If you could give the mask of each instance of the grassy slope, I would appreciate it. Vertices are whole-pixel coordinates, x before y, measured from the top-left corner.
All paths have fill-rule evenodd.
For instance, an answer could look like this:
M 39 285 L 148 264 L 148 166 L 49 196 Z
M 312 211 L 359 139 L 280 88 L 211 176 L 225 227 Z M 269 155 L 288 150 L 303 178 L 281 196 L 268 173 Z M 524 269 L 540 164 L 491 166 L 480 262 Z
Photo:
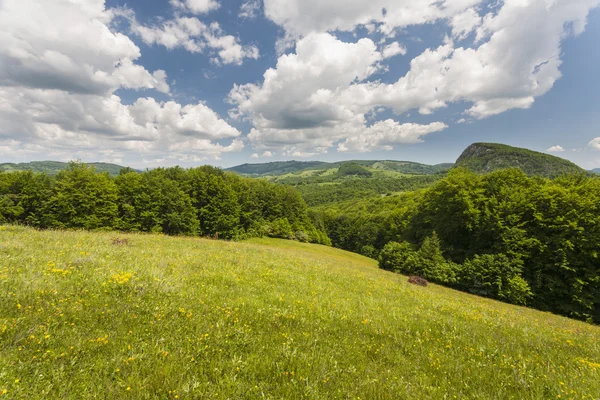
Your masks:
M 230 398 L 347 399 L 458 398 L 596 398 L 600 390 L 600 328 L 584 323 L 476 297 L 432 285 L 425 288 L 408 285 L 405 277 L 379 270 L 375 262 L 358 255 L 324 247 L 276 240 L 253 240 L 243 244 L 153 235 L 120 235 L 131 242 L 125 247 L 110 244 L 116 233 L 44 232 L 0 225 L 0 390 L 9 398 Z

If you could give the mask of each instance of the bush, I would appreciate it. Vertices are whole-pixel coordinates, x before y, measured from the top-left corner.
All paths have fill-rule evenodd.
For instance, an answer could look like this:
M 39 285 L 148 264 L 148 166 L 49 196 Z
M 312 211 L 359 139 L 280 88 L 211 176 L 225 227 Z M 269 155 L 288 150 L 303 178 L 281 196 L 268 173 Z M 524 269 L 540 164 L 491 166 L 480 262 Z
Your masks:
M 377 249 L 374 246 L 370 245 L 363 245 L 360 250 L 360 254 L 373 259 L 377 259 L 378 255 Z
M 487 254 L 483 255 L 477 255 L 470 259 L 465 261 L 460 273 L 459 286 L 463 289 L 471 293 L 479 295 L 503 300 L 515 304 L 526 304 L 528 298 L 531 297 L 531 291 L 527 282 L 520 276 L 522 269 L 522 262 L 517 259 L 510 259 L 506 254 Z
M 419 261 L 418 255 L 413 249 L 410 243 L 406 242 L 388 242 L 380 252 L 379 261 L 379 267 L 386 270 L 407 274 L 413 273 L 417 268 Z
M 270 237 L 288 239 L 293 239 L 293 234 L 292 227 L 287 218 L 278 218 L 271 223 L 265 227 L 265 234 Z

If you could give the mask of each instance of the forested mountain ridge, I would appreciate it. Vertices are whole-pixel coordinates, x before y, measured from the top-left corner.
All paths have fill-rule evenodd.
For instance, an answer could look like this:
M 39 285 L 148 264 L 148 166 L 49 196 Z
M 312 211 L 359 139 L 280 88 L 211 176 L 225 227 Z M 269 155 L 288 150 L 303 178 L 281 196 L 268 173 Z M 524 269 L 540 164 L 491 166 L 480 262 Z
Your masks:
M 13 171 L 28 171 L 45 173 L 51 176 L 56 176 L 61 171 L 68 169 L 70 163 L 54 161 L 32 161 L 34 162 L 20 163 L 4 163 L 0 164 L 0 171 L 10 172 Z M 111 175 L 114 176 L 118 175 L 121 170 L 127 168 L 116 164 L 100 162 L 87 163 L 87 165 L 94 166 L 97 172 L 107 172 Z
M 587 172 L 570 161 L 551 155 L 527 149 L 494 143 L 475 143 L 466 148 L 455 163 L 454 168 L 465 168 L 473 172 L 480 173 L 486 173 L 509 168 L 519 168 L 529 176 L 538 176 L 550 178 L 556 177 L 564 174 L 581 173 Z
M 351 160 L 335 162 L 307 161 L 293 161 L 287 161 L 251 164 L 243 164 L 225 169 L 225 170 L 244 175 L 272 177 L 289 174 L 310 173 L 317 174 L 322 171 L 339 168 L 344 164 L 351 163 L 358 164 L 369 169 L 383 171 L 392 171 L 405 174 L 435 174 L 449 169 L 452 165 L 451 163 L 446 163 L 430 165 L 407 161 L 383 160 Z

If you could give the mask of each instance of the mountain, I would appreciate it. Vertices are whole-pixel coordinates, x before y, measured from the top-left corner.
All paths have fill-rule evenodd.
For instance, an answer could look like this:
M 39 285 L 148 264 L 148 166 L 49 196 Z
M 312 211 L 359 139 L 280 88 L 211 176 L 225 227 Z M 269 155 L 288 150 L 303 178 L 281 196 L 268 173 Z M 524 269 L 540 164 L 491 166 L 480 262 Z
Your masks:
M 406 161 L 382 160 L 352 160 L 336 162 L 306 161 L 293 161 L 274 162 L 251 164 L 244 164 L 226 169 L 226 171 L 229 171 L 244 175 L 270 177 L 292 174 L 297 174 L 308 171 L 323 171 L 333 169 L 337 169 L 344 164 L 352 163 L 360 165 L 374 171 L 391 171 L 403 174 L 419 175 L 434 174 L 448 170 L 454 164 L 446 164 L 429 165 Z
M 53 161 L 33 161 L 35 162 L 21 163 L 6 163 L 0 164 L 0 171 L 4 171 L 8 172 L 13 171 L 31 171 L 35 172 L 46 173 L 53 176 L 57 174 L 68 167 L 68 163 Z M 111 175 L 115 176 L 119 174 L 120 170 L 127 167 L 109 163 L 96 162 L 87 164 L 94 166 L 98 172 L 107 172 Z
M 525 172 L 528 176 L 556 177 L 566 173 L 585 173 L 586 171 L 570 161 L 551 155 L 530 150 L 501 144 L 489 143 L 474 143 L 467 148 L 456 161 L 454 168 L 463 167 L 477 173 L 485 173 L 508 168 L 519 168 Z
M 590 170 L 590 172 L 598 174 L 600 174 L 600 168 L 598 168 Z

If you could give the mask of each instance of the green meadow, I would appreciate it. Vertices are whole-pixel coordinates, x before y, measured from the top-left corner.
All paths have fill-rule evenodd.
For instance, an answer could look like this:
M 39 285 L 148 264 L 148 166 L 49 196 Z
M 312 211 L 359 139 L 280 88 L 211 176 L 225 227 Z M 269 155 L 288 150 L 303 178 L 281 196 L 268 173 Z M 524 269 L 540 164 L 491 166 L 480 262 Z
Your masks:
M 600 327 L 431 285 L 422 287 L 409 284 L 406 277 L 378 269 L 376 261 L 348 252 L 322 246 L 274 239 L 254 239 L 241 243 L 159 235 L 100 232 L 39 231 L 16 226 L 0 226 L 0 399 L 338 399 L 597 399 L 600 395 Z

